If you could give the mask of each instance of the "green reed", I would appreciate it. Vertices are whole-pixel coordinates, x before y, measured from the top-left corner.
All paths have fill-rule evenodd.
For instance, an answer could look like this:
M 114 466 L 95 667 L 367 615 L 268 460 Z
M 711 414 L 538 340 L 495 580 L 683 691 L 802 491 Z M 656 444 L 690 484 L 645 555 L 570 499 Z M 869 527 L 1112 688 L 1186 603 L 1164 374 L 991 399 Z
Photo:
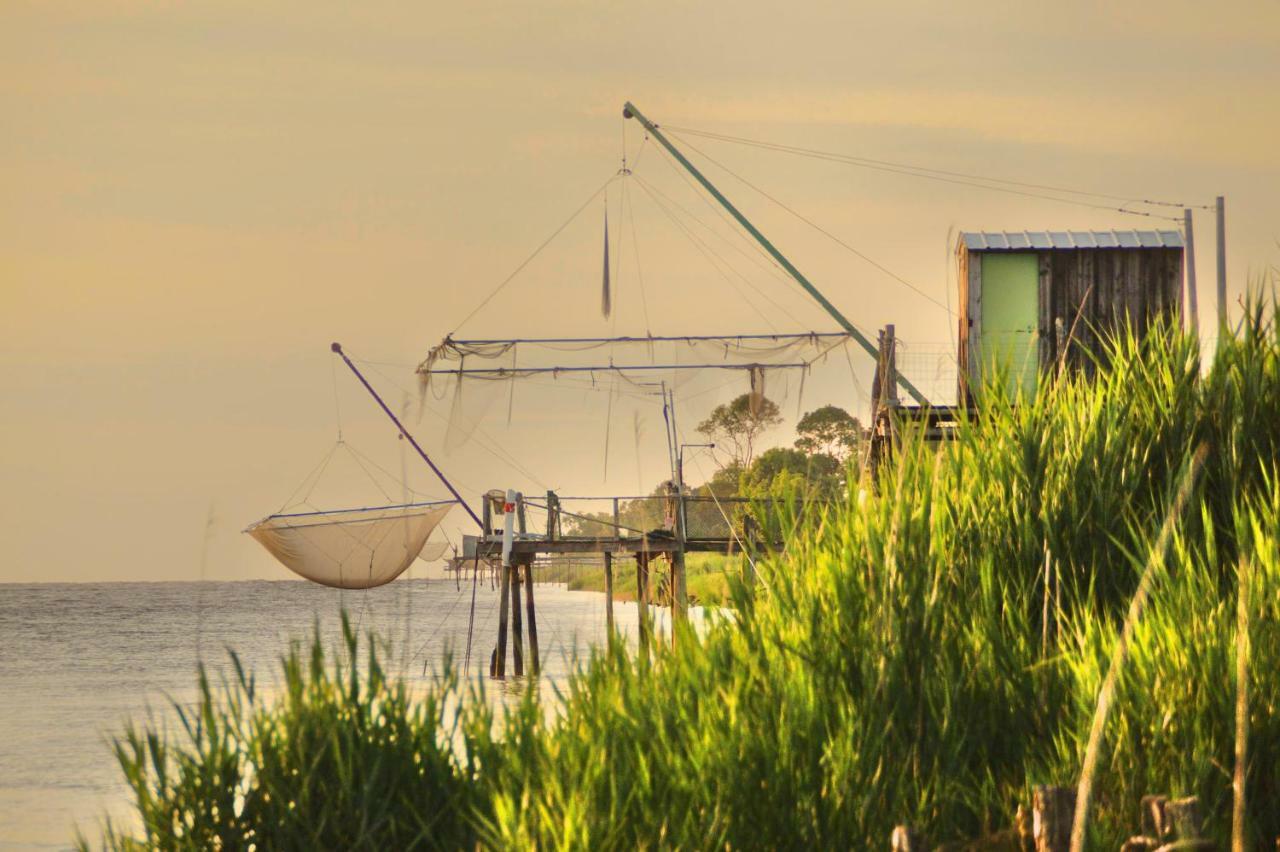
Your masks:
M 1134 828 L 1143 793 L 1200 794 L 1216 838 L 1229 836 L 1235 719 L 1236 565 L 1251 565 L 1248 826 L 1258 842 L 1280 831 L 1280 533 L 1280 340 L 1271 309 L 1253 305 L 1239 334 L 1221 342 L 1202 373 L 1198 343 L 1172 331 L 1116 341 L 1096 379 L 1047 378 L 1033 400 L 1010 400 L 987 388 L 979 417 L 962 424 L 959 439 L 938 450 L 910 432 L 876 484 L 851 478 L 847 503 L 773 519 L 792 533 L 785 551 L 759 560 L 759 583 L 731 575 L 728 614 L 648 655 L 614 642 L 586 659 L 554 709 L 541 706 L 536 690 L 500 716 L 447 665 L 426 695 L 412 698 L 349 633 L 334 660 L 325 657 L 319 637 L 284 660 L 284 690 L 266 700 L 245 673 L 215 688 L 202 678 L 200 709 L 184 716 L 181 732 L 131 728 L 116 746 L 144 828 L 134 837 L 107 825 L 106 846 L 309 848 L 727 848 L 884 848 L 894 824 L 911 821 L 936 842 L 977 838 L 1007 829 L 1035 783 L 1075 785 L 1108 660 L 1144 564 L 1155 565 L 1150 599 L 1134 627 L 1101 746 L 1089 826 L 1091 845 L 1114 849 Z M 1208 446 L 1204 466 L 1164 553 L 1152 554 L 1193 451 Z

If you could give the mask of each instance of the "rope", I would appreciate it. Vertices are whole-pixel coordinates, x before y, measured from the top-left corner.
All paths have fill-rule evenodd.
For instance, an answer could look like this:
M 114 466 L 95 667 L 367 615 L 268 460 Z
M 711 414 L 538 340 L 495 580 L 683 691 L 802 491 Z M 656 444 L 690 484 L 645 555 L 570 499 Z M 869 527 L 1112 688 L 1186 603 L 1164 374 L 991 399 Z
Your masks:
M 333 444 L 322 459 L 302 481 L 281 506 L 276 514 L 280 514 L 284 509 L 299 503 L 306 503 L 315 487 L 314 481 L 300 501 L 294 501 L 298 494 L 314 477 L 317 482 L 319 477 L 327 467 L 334 454 L 342 443 L 340 440 Z
M 479 567 L 479 550 L 477 546 L 473 572 L 473 579 L 470 608 L 468 619 L 467 640 L 464 662 L 464 679 L 469 675 L 469 664 L 471 655 L 475 612 L 476 591 L 478 583 Z
M 731 535 L 740 548 L 743 555 L 748 561 L 751 567 L 754 577 L 759 578 L 768 591 L 769 585 L 759 573 L 755 562 L 746 546 L 738 535 L 733 523 L 725 512 L 713 488 L 708 487 L 708 491 L 712 497 L 716 506 L 726 523 Z M 695 455 L 692 460 L 703 478 L 709 480 L 698 459 Z
M 713 164 L 795 217 L 891 278 L 952 315 L 948 306 L 899 275 L 800 213 L 722 164 L 682 138 L 681 142 Z
M 761 264 L 759 260 L 744 252 L 731 242 L 681 205 L 663 193 L 656 187 L 640 178 L 636 178 L 641 182 L 642 188 L 651 193 L 656 193 L 672 205 L 679 209 L 695 222 L 701 225 L 735 250 L 769 274 L 789 285 L 796 284 L 792 278 L 774 264 L 774 268 Z M 783 306 L 773 299 L 763 290 L 759 288 L 738 270 L 734 269 L 722 255 L 715 253 L 718 258 L 749 286 L 777 310 L 785 315 L 800 327 L 804 325 L 798 318 Z M 707 251 L 715 252 L 706 245 Z M 741 233 L 735 227 L 734 233 Z
M 630 226 L 632 238 L 632 248 L 635 259 L 638 283 L 646 331 L 647 335 L 651 327 L 647 304 L 647 296 L 644 283 L 638 238 L 635 226 L 635 215 L 628 183 L 624 182 L 622 197 L 627 206 L 627 220 Z
M 649 196 L 652 201 L 668 218 L 679 232 L 689 240 L 709 264 L 730 286 L 733 290 L 766 324 L 769 328 L 776 331 L 777 327 L 769 318 L 742 290 L 716 261 L 717 259 L 746 282 L 751 283 L 704 242 L 666 206 L 649 187 L 647 182 L 637 178 L 641 187 Z M 787 314 L 798 325 L 802 325 L 797 319 Z M 785 313 L 787 312 L 775 303 L 775 307 Z
M 1135 215 L 1180 221 L 1176 218 L 1119 207 L 1103 205 L 1039 193 L 988 185 L 994 183 L 1111 200 L 1132 204 L 1179 208 L 1216 209 L 1215 205 L 1188 205 L 1178 202 L 1137 198 L 985 176 L 971 173 L 957 172 L 785 145 L 685 128 L 665 126 L 674 137 L 677 131 L 705 138 L 866 168 L 1054 201 Z
M 591 194 L 568 218 L 527 257 L 455 327 L 455 332 L 463 326 L 481 310 L 521 272 L 572 222 L 579 216 L 612 181 L 616 179 L 616 175 L 612 175 Z
M 459 419 L 466 421 L 465 425 L 473 431 L 495 445 L 497 449 L 488 446 L 484 443 L 477 441 L 477 445 L 488 452 L 500 461 L 510 465 L 535 483 L 550 491 L 550 488 L 542 480 L 520 464 L 514 456 L 502 449 L 500 444 L 477 423 L 459 414 Z M 407 394 L 406 389 L 376 366 L 374 362 L 369 362 L 351 356 L 354 361 L 367 366 L 387 381 Z M 448 425 L 448 418 L 426 405 L 424 401 L 420 408 Z M 457 482 L 473 492 L 482 493 L 480 489 L 474 488 L 453 477 Z

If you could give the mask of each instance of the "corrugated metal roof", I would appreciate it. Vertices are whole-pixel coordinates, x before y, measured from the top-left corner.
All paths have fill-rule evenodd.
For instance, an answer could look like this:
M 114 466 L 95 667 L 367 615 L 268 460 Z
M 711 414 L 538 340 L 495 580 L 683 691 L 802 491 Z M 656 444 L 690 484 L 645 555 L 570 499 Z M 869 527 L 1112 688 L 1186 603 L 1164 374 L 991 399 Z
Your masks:
M 1183 239 L 1178 230 L 1111 230 L 1107 231 L 1030 231 L 1008 232 L 962 232 L 960 237 L 967 249 L 974 251 L 1003 251 L 1098 248 L 1183 248 Z

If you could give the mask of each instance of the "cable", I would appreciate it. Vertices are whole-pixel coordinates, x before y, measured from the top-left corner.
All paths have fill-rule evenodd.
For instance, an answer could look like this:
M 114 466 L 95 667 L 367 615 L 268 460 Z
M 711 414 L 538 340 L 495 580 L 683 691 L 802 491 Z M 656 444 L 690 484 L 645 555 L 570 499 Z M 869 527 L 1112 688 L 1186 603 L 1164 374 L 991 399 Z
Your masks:
M 1153 206 L 1204 209 L 1216 209 L 1214 205 L 1188 205 L 1178 202 L 1138 198 L 993 177 L 969 173 L 951 171 L 781 144 L 668 125 L 667 129 L 674 135 L 677 131 L 710 139 L 738 144 L 784 153 L 788 153 L 912 176 L 1007 192 L 1015 191 L 969 181 L 979 181 L 1119 201 L 1129 204 L 1143 204 Z M 1099 205 L 1046 195 L 1022 192 L 1016 194 L 1146 216 L 1156 215 L 1124 208 Z M 959 178 L 965 180 L 950 180 L 946 178 Z
M 582 205 L 575 210 L 572 214 L 523 261 L 455 327 L 455 332 L 463 326 L 481 310 L 522 271 L 584 210 L 591 204 L 594 200 L 618 175 L 612 175 L 593 192 Z
M 635 216 L 628 183 L 624 182 L 623 187 L 623 199 L 626 203 L 628 214 L 627 218 L 631 228 L 633 253 L 636 264 L 638 284 L 641 298 L 642 310 L 644 317 L 646 333 L 648 333 L 651 327 L 647 303 L 647 296 L 644 284 L 638 239 L 635 224 Z
M 545 482 L 521 465 L 516 458 L 502 449 L 499 443 L 476 423 L 459 414 L 460 418 L 469 421 L 465 424 L 475 433 L 493 443 L 496 448 L 488 446 L 484 442 L 476 441 L 477 445 L 492 455 L 500 461 L 509 464 L 532 481 L 544 488 L 548 488 Z M 403 392 L 408 393 L 399 383 L 377 367 L 352 355 L 348 352 L 349 357 L 363 365 L 368 365 L 377 373 L 394 386 L 398 388 Z M 450 420 L 424 403 L 419 407 L 448 424 Z M 476 489 L 471 489 L 478 493 L 484 493 Z
M 950 310 L 945 304 L 824 228 L 741 176 L 682 138 L 682 143 L 730 175 L 792 215 L 888 276 L 950 314 Z
M 673 213 L 648 187 L 647 182 L 640 182 L 640 186 L 649 196 L 653 202 L 669 219 L 677 230 L 689 240 L 709 264 L 730 286 L 739 297 L 772 329 L 776 330 L 776 326 L 756 304 L 752 302 L 732 279 L 712 258 L 715 257 L 727 266 L 729 265 L 684 224 Z M 791 317 L 800 326 L 799 321 Z
M 795 281 L 773 262 L 773 270 L 743 251 L 710 226 L 677 202 L 672 199 L 655 186 L 636 175 L 635 177 L 647 192 L 655 193 L 727 244 L 731 248 L 754 263 L 766 272 L 790 286 L 794 286 Z M 798 325 L 804 325 L 793 314 L 758 287 L 739 271 L 735 269 L 721 256 L 717 254 L 721 261 L 749 286 L 775 308 Z M 734 232 L 741 234 L 740 229 L 734 228 Z

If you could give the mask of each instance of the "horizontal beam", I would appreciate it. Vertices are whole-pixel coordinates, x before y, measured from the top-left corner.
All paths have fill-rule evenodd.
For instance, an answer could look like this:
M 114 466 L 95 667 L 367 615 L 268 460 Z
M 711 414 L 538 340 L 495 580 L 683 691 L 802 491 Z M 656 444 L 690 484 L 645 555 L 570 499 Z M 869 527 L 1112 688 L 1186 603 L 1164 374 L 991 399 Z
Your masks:
M 791 362 L 779 364 L 730 364 L 718 363 L 681 365 L 612 365 L 526 368 L 522 367 L 477 369 L 471 368 L 418 370 L 419 375 L 491 375 L 495 376 L 585 372 L 619 372 L 706 369 L 746 370 L 759 369 L 793 369 L 806 368 L 811 365 L 806 362 Z
M 704 341 L 715 341 L 796 340 L 850 337 L 849 332 L 802 332 L 796 333 L 705 335 L 673 336 L 627 336 L 607 338 L 525 338 L 503 339 L 462 339 L 446 338 L 444 343 L 459 345 L 544 344 L 634 343 Z
M 643 537 L 603 538 L 583 537 L 579 538 L 537 539 L 518 539 L 513 542 L 512 553 L 518 555 L 528 555 L 566 553 L 597 553 L 630 554 L 645 552 L 652 554 L 674 553 L 678 545 L 674 538 L 651 538 L 646 541 Z M 741 551 L 742 547 L 735 539 L 688 539 L 685 544 L 685 551 L 726 553 L 733 551 Z M 479 542 L 478 554 L 482 558 L 501 554 L 501 542 Z M 781 545 L 768 545 L 773 549 Z

